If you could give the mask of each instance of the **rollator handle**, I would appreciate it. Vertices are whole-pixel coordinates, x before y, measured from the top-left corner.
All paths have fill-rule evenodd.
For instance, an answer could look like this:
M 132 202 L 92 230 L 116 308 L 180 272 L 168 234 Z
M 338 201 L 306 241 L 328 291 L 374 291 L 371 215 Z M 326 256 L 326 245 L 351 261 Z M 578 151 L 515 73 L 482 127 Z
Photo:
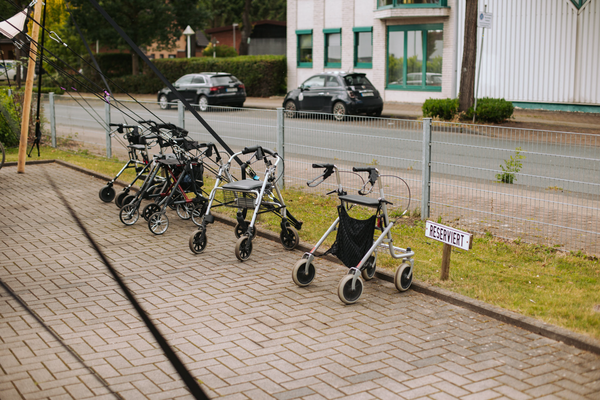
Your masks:
M 368 183 L 370 183 L 372 188 L 373 185 L 374 186 L 377 181 L 379 177 L 379 173 L 376 167 L 354 167 L 352 168 L 353 172 L 369 172 L 369 178 Z M 365 192 L 363 186 L 363 189 L 359 191 L 359 194 L 363 194 L 370 193 L 370 190 L 369 192 Z
M 252 146 L 250 147 L 246 147 L 242 150 L 242 154 L 246 155 L 257 151 L 260 146 Z
M 330 176 L 331 176 L 335 168 L 335 165 L 331 164 L 312 164 L 313 168 L 325 168 L 325 171 L 319 176 L 312 180 L 308 182 L 307 181 L 307 186 L 311 187 L 315 187 L 319 185 L 323 182 Z

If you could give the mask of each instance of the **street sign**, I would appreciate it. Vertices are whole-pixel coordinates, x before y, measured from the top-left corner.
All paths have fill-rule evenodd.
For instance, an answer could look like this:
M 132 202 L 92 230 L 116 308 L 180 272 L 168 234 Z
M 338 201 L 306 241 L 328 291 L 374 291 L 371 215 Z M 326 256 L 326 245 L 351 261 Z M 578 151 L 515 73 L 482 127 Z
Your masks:
M 482 12 L 480 12 L 478 16 L 478 27 L 490 29 L 492 28 L 492 13 Z
M 468 250 L 472 248 L 472 234 L 449 227 L 428 220 L 426 223 L 426 231 L 425 233 L 426 237 L 439 241 L 451 246 L 460 248 L 464 250 Z

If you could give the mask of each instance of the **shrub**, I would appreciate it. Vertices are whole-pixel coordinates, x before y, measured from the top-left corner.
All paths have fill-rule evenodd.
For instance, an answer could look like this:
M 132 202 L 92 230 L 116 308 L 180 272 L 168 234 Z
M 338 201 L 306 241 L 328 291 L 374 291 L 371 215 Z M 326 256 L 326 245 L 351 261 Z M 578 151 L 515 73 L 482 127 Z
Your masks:
M 484 122 L 495 123 L 501 123 L 512 117 L 514 111 L 514 107 L 511 102 L 501 99 L 489 98 L 485 97 L 477 100 L 476 120 Z M 465 119 L 473 120 L 473 107 L 471 107 L 465 115 Z
M 99 54 L 95 54 L 94 57 L 98 63 L 100 70 L 105 76 L 109 78 L 131 75 L 132 71 L 132 55 L 129 53 L 101 53 Z M 82 70 L 83 75 L 95 81 L 97 80 L 101 82 L 99 74 L 96 70 L 94 64 L 89 55 L 85 55 Z M 140 64 L 143 63 L 140 59 Z
M 53 92 L 56 94 L 63 94 L 64 92 L 64 90 L 62 88 L 58 87 L 48 87 L 42 86 L 41 91 L 41 93 L 48 93 Z M 38 88 L 34 86 L 33 88 L 33 92 L 37 93 L 38 92 Z
M 452 120 L 458 111 L 459 102 L 458 99 L 452 99 L 448 98 L 446 99 L 427 99 L 424 103 L 422 107 L 423 115 L 425 117 L 437 117 L 444 120 Z
M 14 97 L 8 95 L 8 90 L 0 90 L 0 141 L 7 147 L 11 147 L 16 145 L 19 143 L 20 133 L 20 116 L 15 106 Z
M 503 172 L 496 175 L 497 180 L 504 183 L 512 184 L 516 179 L 515 174 L 519 172 L 522 168 L 522 164 L 521 160 L 525 159 L 525 156 L 521 154 L 522 150 L 522 147 L 517 147 L 515 151 L 515 155 L 513 158 L 512 154 L 509 159 L 504 161 L 504 165 L 501 164 L 500 166 Z
M 237 52 L 233 47 L 225 45 L 219 45 L 215 46 L 216 51 L 213 51 L 213 47 L 212 43 L 208 43 L 210 44 L 203 50 L 202 54 L 206 57 L 213 57 L 213 53 L 218 58 L 230 57 L 234 57 L 239 56 Z

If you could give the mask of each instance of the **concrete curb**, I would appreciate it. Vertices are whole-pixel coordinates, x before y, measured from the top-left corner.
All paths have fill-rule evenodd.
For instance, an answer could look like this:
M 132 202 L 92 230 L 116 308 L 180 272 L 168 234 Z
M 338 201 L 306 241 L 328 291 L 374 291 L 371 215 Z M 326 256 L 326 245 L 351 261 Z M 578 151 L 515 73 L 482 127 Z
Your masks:
M 600 342 L 581 334 L 576 333 L 563 328 L 542 322 L 534 318 L 521 315 L 459 294 L 418 281 L 413 280 L 412 287 L 415 291 L 461 307 L 531 332 L 595 354 L 600 354 Z M 113 178 L 71 164 L 61 160 L 41 160 L 28 163 L 33 165 L 56 162 L 61 165 L 100 179 L 108 181 Z M 278 242 L 280 241 L 279 235 L 270 231 L 258 230 L 257 235 L 266 239 Z M 235 226 L 237 222 L 235 219 L 221 215 L 215 215 L 215 220 L 230 226 Z M 375 277 L 388 282 L 394 282 L 394 276 L 386 272 L 377 270 Z M 305 252 L 312 250 L 312 245 L 301 241 L 296 249 Z M 326 255 L 327 260 L 342 265 L 336 257 Z M 17 162 L 5 163 L 5 166 L 16 166 Z M 126 186 L 125 183 L 117 181 L 118 186 Z

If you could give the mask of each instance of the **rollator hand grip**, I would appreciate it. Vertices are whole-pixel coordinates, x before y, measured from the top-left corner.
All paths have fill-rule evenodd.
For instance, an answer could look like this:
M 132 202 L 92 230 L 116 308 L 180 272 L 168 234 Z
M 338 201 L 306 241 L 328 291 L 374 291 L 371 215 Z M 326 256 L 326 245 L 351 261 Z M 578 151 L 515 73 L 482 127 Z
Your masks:
M 315 168 L 332 168 L 336 166 L 333 164 L 312 164 L 312 167 Z
M 242 150 L 242 154 L 246 155 L 257 151 L 260 146 L 252 146 L 250 147 L 246 147 Z
M 354 172 L 370 172 L 376 169 L 375 167 L 353 167 L 352 170 Z
M 315 187 L 319 185 L 323 182 L 330 176 L 331 176 L 334 170 L 335 166 L 336 165 L 330 164 L 313 164 L 313 168 L 325 168 L 325 171 L 319 176 L 312 180 L 308 182 L 307 181 L 307 186 L 311 187 Z

